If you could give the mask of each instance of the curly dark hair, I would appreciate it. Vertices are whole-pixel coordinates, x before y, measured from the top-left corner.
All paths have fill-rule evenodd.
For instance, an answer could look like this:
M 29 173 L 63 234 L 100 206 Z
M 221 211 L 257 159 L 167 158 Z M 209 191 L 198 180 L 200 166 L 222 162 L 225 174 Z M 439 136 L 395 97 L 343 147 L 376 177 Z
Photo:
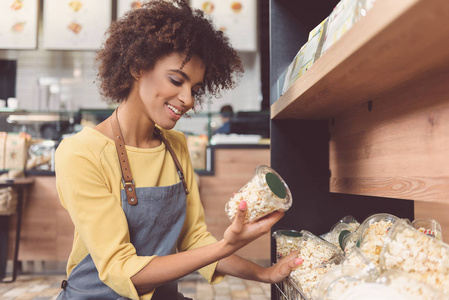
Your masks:
M 195 103 L 196 107 L 201 107 L 205 94 L 212 96 L 219 96 L 221 90 L 234 88 L 237 83 L 237 78 L 243 74 L 243 68 L 239 57 L 227 38 L 222 31 L 215 30 L 209 18 L 199 9 L 192 9 L 185 0 L 174 0 L 170 2 L 165 0 L 153 0 L 144 4 L 141 8 L 130 11 L 121 18 L 112 23 L 106 34 L 107 38 L 98 53 L 95 60 L 98 69 L 97 82 L 102 97 L 108 102 L 119 103 L 127 99 L 135 78 L 131 75 L 137 73 L 141 70 L 151 70 L 159 59 L 174 52 L 186 54 L 186 58 L 181 68 L 190 60 L 193 55 L 200 57 L 205 64 L 206 69 L 203 83 L 204 87 L 196 97 Z

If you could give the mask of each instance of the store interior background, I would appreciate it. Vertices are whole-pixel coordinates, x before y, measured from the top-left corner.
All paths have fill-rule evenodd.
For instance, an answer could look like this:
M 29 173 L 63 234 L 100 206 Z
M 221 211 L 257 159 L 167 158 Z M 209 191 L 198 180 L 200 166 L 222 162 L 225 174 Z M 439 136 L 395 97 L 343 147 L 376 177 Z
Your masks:
M 70 135 L 82 128 L 82 124 L 72 124 L 68 126 L 63 122 L 53 122 L 48 124 L 44 122 L 31 123 L 27 121 L 10 123 L 6 119 L 11 115 L 52 115 L 71 118 L 71 122 L 80 123 L 79 119 L 73 120 L 74 113 L 81 111 L 101 112 L 101 117 L 105 117 L 114 109 L 101 99 L 95 82 L 96 72 L 94 65 L 96 51 L 46 50 L 43 46 L 43 0 L 39 0 L 37 50 L 0 50 L 0 99 L 16 98 L 19 102 L 16 109 L 0 108 L 0 131 L 16 132 L 23 131 L 30 133 L 35 138 L 53 138 L 57 142 L 66 135 Z M 19 252 L 20 272 L 64 272 L 73 237 L 73 226 L 67 213 L 60 205 L 56 191 L 54 173 L 33 175 L 36 179 L 34 186 L 27 194 L 22 219 L 22 226 Z M 189 135 L 207 135 L 210 139 L 211 129 L 220 126 L 221 121 L 219 111 L 222 105 L 230 104 L 236 113 L 264 114 L 264 132 L 269 126 L 269 73 L 268 0 L 257 1 L 257 49 L 253 51 L 237 51 L 242 61 L 245 71 L 234 90 L 223 92 L 221 98 L 205 102 L 199 114 L 191 113 L 191 118 L 181 118 L 175 129 L 185 132 Z M 226 149 L 216 149 L 213 156 L 214 168 L 212 174 L 197 177 L 209 229 L 219 240 L 230 222 L 225 215 L 224 207 L 230 196 L 245 184 L 252 176 L 257 165 L 270 165 L 269 141 L 264 133 L 264 146 L 260 148 L 242 147 Z M 270 264 L 270 234 L 267 234 L 251 245 L 241 250 L 239 254 L 263 265 Z M 15 218 L 11 216 L 9 227 L 8 259 L 14 250 Z M 115 0 L 112 3 L 112 21 L 117 17 L 114 13 L 117 4 Z M 49 134 L 42 131 L 45 126 L 53 131 Z M 8 260 L 7 273 L 11 271 L 11 261 Z
M 33 50 L 0 50 L 0 59 L 3 71 L 9 73 L 0 77 L 0 86 L 4 89 L 0 93 L 0 99 L 6 100 L 10 97 L 18 98 L 18 109 L 35 112 L 51 111 L 56 112 L 84 110 L 91 109 L 95 110 L 112 108 L 106 102 L 102 101 L 95 83 L 96 75 L 96 70 L 94 66 L 96 51 L 47 50 L 43 49 L 43 1 L 39 0 L 38 30 L 37 49 Z M 218 127 L 220 122 L 218 113 L 222 105 L 231 104 L 235 112 L 244 111 L 269 111 L 268 82 L 269 65 L 268 52 L 268 0 L 258 1 L 257 23 L 258 29 L 256 33 L 258 48 L 254 51 L 237 51 L 243 64 L 245 71 L 236 89 L 222 92 L 220 99 L 214 98 L 204 103 L 199 114 L 191 114 L 191 119 L 182 118 L 176 128 L 182 130 L 187 125 L 192 133 L 199 134 L 207 133 L 204 115 L 211 112 L 214 116 L 214 126 Z M 112 21 L 117 18 L 115 11 L 117 1 L 112 1 Z M 265 36 L 260 35 L 264 26 Z M 12 68 L 7 71 L 6 66 Z M 10 76 L 16 76 L 15 80 Z

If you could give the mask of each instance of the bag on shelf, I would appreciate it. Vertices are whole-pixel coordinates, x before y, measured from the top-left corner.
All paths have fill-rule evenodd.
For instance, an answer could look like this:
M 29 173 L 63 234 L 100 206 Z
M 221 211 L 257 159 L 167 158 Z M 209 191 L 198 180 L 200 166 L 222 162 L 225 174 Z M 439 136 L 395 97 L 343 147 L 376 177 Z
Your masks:
M 6 138 L 4 144 L 4 149 L 2 157 L 3 161 L 3 169 L 8 170 L 23 170 L 26 164 L 28 156 L 28 150 L 30 146 L 31 142 L 31 137 L 29 134 L 22 132 L 18 133 L 7 133 Z M 1 147 L 1 141 L 0 144 Z
M 7 187 L 5 188 L 1 188 L 0 191 L 0 215 L 4 216 L 7 215 L 11 215 L 15 213 L 16 212 L 17 202 L 18 202 L 17 195 L 16 191 L 11 187 Z

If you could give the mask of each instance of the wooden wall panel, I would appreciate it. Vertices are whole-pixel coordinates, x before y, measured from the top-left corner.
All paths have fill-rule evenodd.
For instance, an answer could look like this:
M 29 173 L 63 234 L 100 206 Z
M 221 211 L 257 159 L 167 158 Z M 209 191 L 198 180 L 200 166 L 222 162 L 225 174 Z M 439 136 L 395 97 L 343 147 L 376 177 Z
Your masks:
M 330 187 L 331 192 L 385 197 L 445 203 L 449 203 L 449 86 L 449 73 L 447 69 L 432 75 L 425 74 L 415 81 L 396 88 L 393 92 L 358 106 L 332 119 L 329 126 L 331 135 L 330 146 L 330 168 L 331 172 Z
M 217 239 L 221 239 L 226 228 L 231 224 L 225 212 L 225 205 L 233 194 L 239 190 L 245 183 L 251 179 L 257 166 L 263 164 L 270 165 L 270 149 L 215 149 L 215 176 L 201 176 L 201 182 L 200 195 L 204 208 L 208 229 Z M 269 261 L 270 257 L 270 241 L 271 237 L 269 233 L 238 251 L 237 254 L 254 261 Z
M 66 261 L 70 253 L 73 237 L 74 227 L 67 211 L 61 205 L 57 194 L 54 176 L 38 176 L 24 201 L 23 210 L 21 236 L 19 248 L 19 260 L 24 261 Z M 10 223 L 11 233 L 9 242 L 10 256 L 12 260 L 12 251 L 14 243 L 15 222 L 15 218 L 11 218 Z

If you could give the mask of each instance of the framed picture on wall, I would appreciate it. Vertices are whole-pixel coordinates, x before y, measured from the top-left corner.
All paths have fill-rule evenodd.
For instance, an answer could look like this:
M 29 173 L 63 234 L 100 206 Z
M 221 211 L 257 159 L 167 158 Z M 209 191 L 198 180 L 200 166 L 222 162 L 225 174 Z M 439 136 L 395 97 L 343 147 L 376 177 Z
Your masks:
M 37 44 L 38 0 L 2 0 L 0 3 L 0 49 L 37 49 Z
M 133 9 L 137 9 L 141 7 L 144 1 L 128 0 L 117 0 L 117 18 L 118 18 L 122 17 L 125 13 Z
M 191 0 L 192 7 L 202 9 L 205 13 L 211 17 L 217 29 L 222 30 L 229 38 L 231 43 L 236 50 L 245 51 L 257 51 L 257 4 L 256 0 L 207 0 Z
M 112 7 L 111 0 L 44 0 L 43 29 L 43 48 L 53 50 L 96 50 L 100 48 L 104 38 L 104 34 L 111 22 Z

